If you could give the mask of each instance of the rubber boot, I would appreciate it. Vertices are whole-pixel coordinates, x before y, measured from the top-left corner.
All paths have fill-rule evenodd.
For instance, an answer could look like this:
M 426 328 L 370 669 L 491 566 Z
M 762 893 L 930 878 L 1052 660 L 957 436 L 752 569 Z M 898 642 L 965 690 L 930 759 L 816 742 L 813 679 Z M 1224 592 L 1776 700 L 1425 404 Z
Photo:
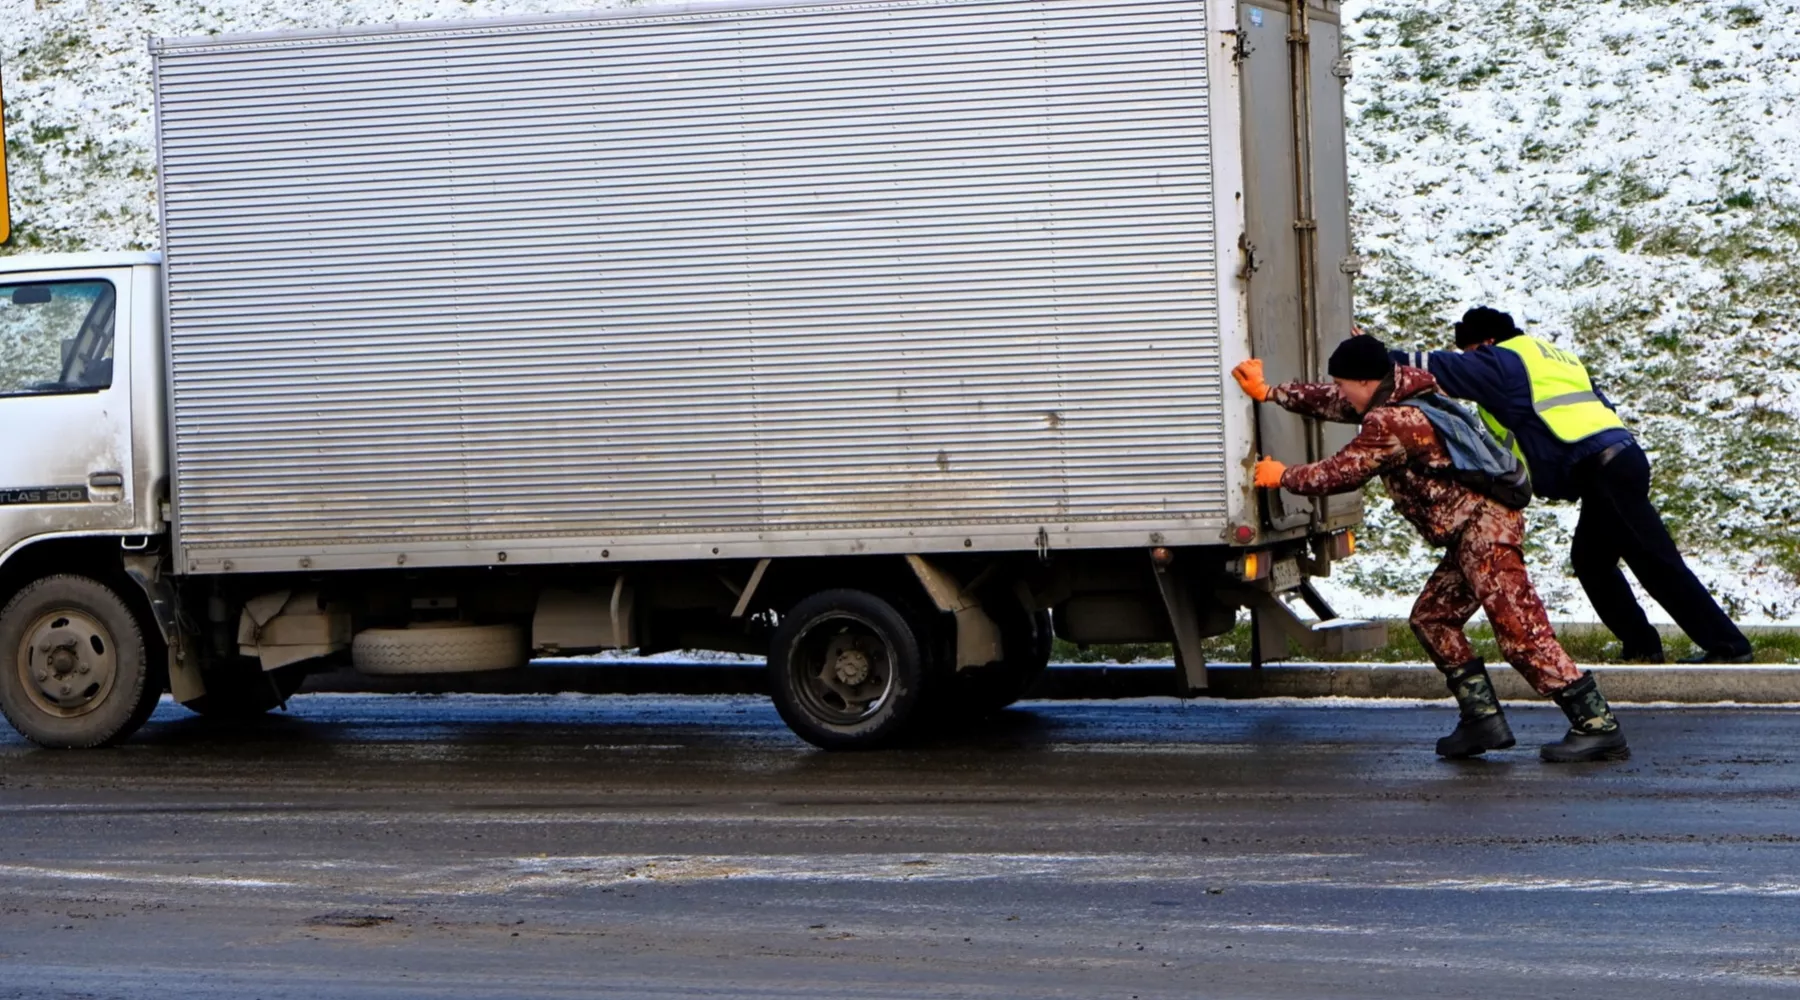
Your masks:
M 1620 760 L 1629 759 L 1630 752 L 1621 728 L 1599 690 L 1591 672 L 1584 672 L 1579 680 L 1552 694 L 1553 699 L 1569 719 L 1571 728 L 1560 742 L 1544 745 L 1539 753 L 1544 761 L 1557 763 Z
M 1461 710 L 1459 722 L 1452 733 L 1438 740 L 1435 752 L 1448 758 L 1465 758 L 1479 755 L 1488 750 L 1501 750 L 1515 746 L 1515 738 L 1506 720 L 1483 661 L 1476 658 L 1446 672 L 1446 681 Z

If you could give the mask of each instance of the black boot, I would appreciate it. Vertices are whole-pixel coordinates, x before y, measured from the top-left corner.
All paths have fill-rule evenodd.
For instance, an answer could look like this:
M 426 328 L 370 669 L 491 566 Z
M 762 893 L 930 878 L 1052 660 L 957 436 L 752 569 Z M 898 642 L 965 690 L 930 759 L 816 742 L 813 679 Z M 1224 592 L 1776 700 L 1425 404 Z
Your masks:
M 1747 646 L 1741 650 L 1727 652 L 1708 650 L 1699 650 L 1695 654 L 1681 658 L 1678 662 L 1682 664 L 1708 664 L 1712 663 L 1731 664 L 1746 664 L 1754 662 L 1754 652 Z
M 1461 710 L 1459 722 L 1451 734 L 1438 740 L 1435 750 L 1439 755 L 1450 758 L 1464 758 L 1479 755 L 1488 750 L 1501 750 L 1515 746 L 1515 739 L 1506 720 L 1482 660 L 1476 659 L 1446 671 L 1446 681 Z
M 1571 728 L 1561 741 L 1543 746 L 1540 752 L 1542 759 L 1549 762 L 1585 762 L 1629 759 L 1630 752 L 1622 731 L 1590 672 L 1584 672 L 1580 679 L 1551 695 L 1570 721 Z

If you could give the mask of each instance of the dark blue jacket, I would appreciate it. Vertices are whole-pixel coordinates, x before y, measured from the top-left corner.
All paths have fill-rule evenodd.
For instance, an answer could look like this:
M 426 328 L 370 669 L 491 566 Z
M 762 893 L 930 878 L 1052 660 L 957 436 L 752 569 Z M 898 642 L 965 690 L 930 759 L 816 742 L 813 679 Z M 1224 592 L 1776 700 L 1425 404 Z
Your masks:
M 1391 351 L 1393 361 L 1429 371 L 1445 394 L 1478 403 L 1513 433 L 1527 460 L 1534 494 L 1548 499 L 1579 500 L 1579 491 L 1571 476 L 1577 463 L 1615 444 L 1634 440 L 1628 429 L 1609 429 L 1572 443 L 1564 443 L 1549 430 L 1533 408 L 1530 378 L 1523 362 L 1514 352 L 1484 345 L 1466 352 L 1442 351 L 1420 352 Z M 1595 392 L 1608 407 L 1615 409 L 1596 385 Z

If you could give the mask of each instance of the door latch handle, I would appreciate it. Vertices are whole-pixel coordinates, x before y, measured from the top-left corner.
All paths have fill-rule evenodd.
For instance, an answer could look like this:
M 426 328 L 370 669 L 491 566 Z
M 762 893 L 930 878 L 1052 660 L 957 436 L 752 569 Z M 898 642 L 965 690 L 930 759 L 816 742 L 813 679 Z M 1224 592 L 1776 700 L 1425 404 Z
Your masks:
M 124 485 L 124 479 L 120 473 L 112 472 L 100 472 L 91 474 L 88 480 L 90 487 L 101 489 L 121 489 Z

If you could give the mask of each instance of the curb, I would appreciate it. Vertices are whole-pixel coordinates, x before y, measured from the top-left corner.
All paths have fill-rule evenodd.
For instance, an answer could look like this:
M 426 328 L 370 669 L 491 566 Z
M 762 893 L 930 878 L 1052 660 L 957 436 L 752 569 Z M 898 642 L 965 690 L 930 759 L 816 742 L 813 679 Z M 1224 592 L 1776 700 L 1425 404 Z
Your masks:
M 1329 697 L 1415 699 L 1432 700 L 1448 698 L 1441 672 L 1429 665 L 1361 664 L 1290 664 L 1254 670 L 1246 665 L 1225 665 L 1208 671 L 1215 698 L 1289 697 L 1306 698 Z M 1592 671 L 1609 701 L 1624 703 L 1664 702 L 1777 704 L 1800 702 L 1800 666 L 1781 665 L 1677 666 L 1620 666 L 1593 666 Z M 1516 671 L 1503 667 L 1489 670 L 1500 698 L 1510 701 L 1543 700 Z
M 638 663 L 539 661 L 524 669 L 484 673 L 377 677 L 346 670 L 311 675 L 302 685 L 301 692 L 448 694 L 767 694 L 761 664 L 722 664 L 648 660 Z M 1428 665 L 1364 664 L 1281 664 L 1262 667 L 1209 663 L 1210 687 L 1203 697 L 1237 699 L 1277 697 L 1435 700 L 1448 697 L 1439 671 Z M 1613 702 L 1736 703 L 1759 704 L 1800 703 L 1800 665 L 1732 665 L 1728 666 L 1609 666 L 1592 668 L 1608 698 Z M 1178 671 L 1171 665 L 1054 664 L 1026 696 L 1031 699 L 1074 700 L 1175 696 L 1178 692 Z M 1491 672 L 1499 695 L 1506 700 L 1541 700 L 1515 671 L 1500 668 Z

